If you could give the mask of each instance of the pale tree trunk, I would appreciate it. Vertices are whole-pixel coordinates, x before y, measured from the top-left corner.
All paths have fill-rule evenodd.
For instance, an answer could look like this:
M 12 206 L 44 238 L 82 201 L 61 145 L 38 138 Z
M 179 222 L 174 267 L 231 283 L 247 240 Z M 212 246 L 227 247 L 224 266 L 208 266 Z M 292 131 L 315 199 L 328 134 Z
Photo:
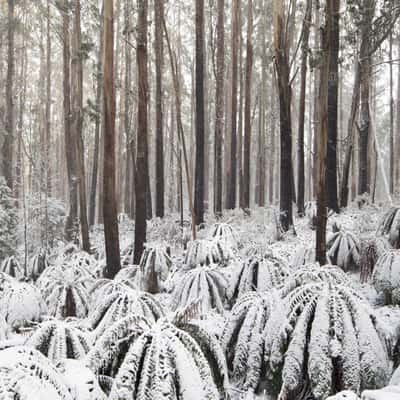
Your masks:
M 103 126 L 104 148 L 103 182 L 104 196 L 103 210 L 106 257 L 106 267 L 104 273 L 105 278 L 113 279 L 120 269 L 120 257 L 119 236 L 117 214 L 116 183 L 115 169 L 116 165 L 115 158 L 115 111 L 116 107 L 114 75 L 114 23 L 113 0 L 104 0 L 104 45 L 103 60 L 102 64 L 103 72 L 103 100 L 104 122 Z
M 217 54 L 216 77 L 216 91 L 215 122 L 214 160 L 214 175 L 215 179 L 214 184 L 214 211 L 217 216 L 221 216 L 222 212 L 222 152 L 223 138 L 224 116 L 224 86 L 225 64 L 225 53 L 224 14 L 224 6 L 225 0 L 218 0 L 217 42 Z
M 147 38 L 148 28 L 147 24 L 148 12 L 148 0 L 138 0 L 137 44 L 137 49 L 136 53 L 137 61 L 138 108 L 137 119 L 137 144 L 136 167 L 135 192 L 136 203 L 135 206 L 135 230 L 134 261 L 138 265 L 143 252 L 146 239 L 147 196 L 148 160 L 148 69 Z
M 307 74 L 307 65 L 309 46 L 309 37 L 312 14 L 312 0 L 307 0 L 305 13 L 303 23 L 302 33 L 301 56 L 300 88 L 299 103 L 298 141 L 298 171 L 297 169 L 298 177 L 297 179 L 298 183 L 297 204 L 298 214 L 301 218 L 304 214 L 305 177 L 304 164 L 304 159 L 305 155 L 304 148 L 305 106 Z
M 395 142 L 396 154 L 399 155 L 400 153 L 400 63 L 398 63 L 397 78 L 397 87 L 396 110 L 396 129 Z M 400 162 L 397 156 L 396 158 L 395 165 L 395 179 L 396 191 L 399 191 L 400 181 Z M 400 34 L 396 40 L 397 40 L 398 55 L 400 59 Z
M 389 141 L 389 169 L 390 167 L 389 174 L 389 182 L 390 194 L 393 195 L 394 191 L 394 112 L 393 89 L 393 63 L 392 65 L 393 59 L 393 34 L 394 33 L 390 32 L 389 37 L 389 87 L 390 91 L 389 102 L 390 102 L 389 107 L 390 112 Z
M 252 33 L 253 27 L 253 4 L 252 0 L 248 0 L 247 34 L 246 47 L 246 60 L 245 83 L 245 112 L 244 120 L 245 124 L 244 133 L 244 166 L 243 170 L 244 188 L 244 203 L 243 205 L 245 209 L 250 209 L 250 168 L 251 134 L 251 91 L 253 59 Z
M 45 125 L 45 140 L 46 144 L 45 153 L 46 151 L 45 158 L 46 184 L 46 195 L 50 197 L 52 192 L 51 181 L 50 159 L 51 137 L 51 99 L 52 83 L 51 79 L 52 73 L 52 66 L 51 62 L 52 48 L 51 37 L 50 22 L 51 18 L 50 11 L 50 4 L 49 0 L 47 0 L 47 16 L 46 47 L 46 90 Z M 47 205 L 46 208 L 47 211 Z

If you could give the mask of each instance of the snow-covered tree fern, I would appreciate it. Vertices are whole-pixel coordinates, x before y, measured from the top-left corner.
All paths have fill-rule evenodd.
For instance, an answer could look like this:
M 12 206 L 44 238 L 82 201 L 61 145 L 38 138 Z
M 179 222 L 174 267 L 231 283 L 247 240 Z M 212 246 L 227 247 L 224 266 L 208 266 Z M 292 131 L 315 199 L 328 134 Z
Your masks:
M 84 333 L 75 327 L 70 323 L 57 320 L 48 320 L 50 321 L 43 322 L 27 340 L 25 344 L 30 347 L 35 348 L 55 363 L 60 361 L 65 358 L 79 359 L 83 357 L 89 350 L 90 343 Z
M 377 233 L 380 235 L 385 235 L 388 239 L 391 245 L 395 248 L 400 248 L 400 207 L 391 207 L 385 214 L 382 219 L 377 229 Z
M 35 321 L 40 321 L 47 311 L 45 303 L 40 292 L 36 287 L 24 282 L 20 282 L 13 278 L 5 274 L 0 274 L 0 315 L 3 315 L 10 327 L 16 329 Z
M 127 288 L 125 290 L 117 291 L 101 299 L 97 303 L 95 308 L 91 311 L 88 319 L 89 325 L 95 332 L 95 336 L 98 337 L 112 324 L 122 318 L 133 314 L 142 316 L 151 322 L 153 322 L 163 316 L 164 312 L 162 307 L 152 294 Z
M 156 246 L 146 246 L 141 258 L 139 265 L 142 276 L 142 289 L 150 293 L 159 293 L 163 287 L 163 283 L 167 278 L 172 265 L 172 261 L 165 246 Z
M 137 290 L 138 288 L 135 284 L 128 280 L 124 281 L 113 279 L 114 280 L 104 278 L 96 280 L 96 281 L 91 288 L 90 292 L 91 300 L 91 310 L 93 310 L 106 298 L 111 295 L 115 293 L 125 293 L 132 289 Z
M 385 304 L 400 304 L 400 250 L 390 250 L 383 253 L 379 258 L 376 263 L 372 277 L 373 283 L 378 292 L 383 292 L 385 296 Z
M 351 232 L 340 229 L 331 234 L 327 241 L 327 256 L 332 264 L 337 265 L 345 271 L 349 271 L 349 270 L 359 266 L 360 258 L 360 242 L 358 238 Z
M 17 399 L 42 400 L 46 399 L 56 400 L 78 400 L 73 397 L 57 369 L 50 361 L 38 351 L 32 348 L 26 347 L 13 347 L 0 351 L 0 398 L 3 400 L 13 400 Z
M 199 267 L 185 273 L 180 279 L 175 288 L 173 296 L 173 309 L 184 308 L 197 301 L 199 302 L 200 312 L 204 314 L 213 309 L 220 313 L 224 313 L 224 305 L 226 298 L 226 293 L 228 282 L 223 273 L 218 268 L 212 267 Z
M 238 299 L 227 319 L 224 328 L 221 340 L 226 356 L 231 376 L 235 382 L 240 387 L 241 383 L 249 379 L 251 375 L 255 376 L 262 368 L 264 360 L 261 356 L 263 349 L 265 337 L 264 332 L 266 324 L 277 301 L 281 301 L 277 291 L 273 290 L 265 292 L 248 292 Z
M 194 241 L 190 241 L 185 255 L 184 264 L 186 268 L 195 268 L 199 266 L 207 266 L 215 264 L 222 264 L 231 257 L 231 250 L 224 248 L 222 243 L 216 240 L 199 239 Z
M 235 228 L 230 225 L 226 223 L 216 223 L 211 227 L 209 237 L 218 241 L 225 247 L 231 249 L 237 249 L 240 245 L 239 235 Z
M 380 256 L 390 249 L 390 245 L 388 241 L 382 236 L 378 236 L 361 241 L 360 258 L 360 278 L 362 283 L 365 283 L 371 277 L 376 263 Z
M 289 274 L 289 269 L 283 261 L 271 255 L 267 255 L 264 257 L 250 257 L 235 269 L 232 275 L 229 287 L 228 296 L 232 302 L 245 293 L 251 291 L 263 291 L 278 287 L 282 285 Z
M 17 225 L 18 223 L 17 210 L 15 206 L 15 201 L 10 190 L 3 177 L 0 177 L 0 260 L 4 260 L 5 258 L 15 254 L 17 241 Z
M 306 247 L 300 246 L 302 247 L 299 247 L 291 258 L 290 262 L 290 266 L 295 269 L 301 268 L 305 265 L 315 263 L 315 248 L 313 247 Z
M 47 258 L 46 250 L 42 248 L 41 248 L 37 254 L 36 254 L 29 260 L 27 274 L 27 278 L 31 280 L 36 281 L 45 269 L 49 266 Z
M 141 285 L 141 274 L 140 269 L 138 266 L 132 265 L 133 266 L 128 266 L 121 268 L 121 269 L 113 279 L 119 282 L 125 282 L 125 283 L 129 282 L 130 285 L 135 285 L 138 289 Z
M 104 373 L 116 373 L 109 398 L 113 400 L 121 400 L 131 398 L 138 400 L 161 398 L 167 400 L 185 400 L 202 399 L 219 400 L 223 390 L 227 384 L 225 363 L 222 350 L 218 345 L 217 341 L 196 325 L 186 326 L 196 337 L 185 331 L 182 325 L 179 329 L 174 323 L 166 318 L 160 319 L 154 326 L 136 316 L 131 316 L 119 321 L 105 332 L 88 355 L 88 364 L 94 372 L 100 375 Z M 202 345 L 197 341 L 202 341 L 208 353 L 203 352 Z M 214 371 L 208 359 L 213 360 Z
M 3 272 L 17 279 L 23 279 L 25 275 L 24 267 L 20 264 L 15 256 L 11 256 L 4 259 L 4 260 L 1 264 L 0 268 L 0 272 Z
M 297 287 L 288 293 L 283 304 L 277 306 L 267 324 L 265 334 L 264 356 L 267 362 L 267 368 L 263 376 L 270 383 L 270 387 L 280 388 L 280 400 L 295 398 L 308 384 L 315 400 L 322 400 L 334 393 L 347 389 L 358 393 L 364 389 L 382 387 L 390 377 L 390 368 L 386 348 L 377 332 L 375 315 L 366 301 L 347 285 L 323 282 L 312 282 Z M 255 390 L 257 382 L 249 379 L 248 389 Z

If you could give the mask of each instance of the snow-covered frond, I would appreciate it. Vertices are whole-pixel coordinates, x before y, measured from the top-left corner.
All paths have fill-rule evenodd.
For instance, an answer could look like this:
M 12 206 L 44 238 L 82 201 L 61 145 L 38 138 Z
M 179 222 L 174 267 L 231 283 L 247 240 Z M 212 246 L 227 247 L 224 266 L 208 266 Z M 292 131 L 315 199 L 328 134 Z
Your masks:
M 9 327 L 5 319 L 1 314 L 0 317 L 0 342 L 8 339 L 10 331 Z
M 44 301 L 39 290 L 35 287 L 27 283 L 18 281 L 13 278 L 4 276 L 6 274 L 0 274 L 0 315 L 3 315 L 9 326 L 15 329 L 19 328 L 33 321 L 40 321 L 43 316 L 47 311 Z
M 156 398 L 171 400 L 190 400 L 195 399 L 218 400 L 224 387 L 217 387 L 218 382 L 214 381 L 210 365 L 200 346 L 192 336 L 174 325 L 167 319 L 162 319 L 142 334 L 131 344 L 120 367 L 113 384 L 110 395 L 110 400 L 120 400 L 133 397 L 137 400 L 150 400 Z
M 276 303 L 280 301 L 278 292 L 273 290 L 266 292 L 248 292 L 238 299 L 226 321 L 221 339 L 223 348 L 225 352 L 231 376 L 236 383 L 243 389 L 245 384 L 253 380 L 253 377 L 260 373 L 263 366 L 263 357 L 257 357 L 262 351 L 265 337 L 263 334 L 264 330 Z
M 392 247 L 384 236 L 378 236 L 361 241 L 360 256 L 360 277 L 362 284 L 368 281 L 372 274 L 376 263 L 380 256 Z
M 189 242 L 185 256 L 184 262 L 185 268 L 189 269 L 198 267 L 199 266 L 209 266 L 215 264 L 222 264 L 226 261 L 231 258 L 231 254 L 224 249 L 223 245 L 217 240 L 200 239 Z
M 142 284 L 143 290 L 153 294 L 158 293 L 163 289 L 163 283 L 165 282 L 172 267 L 172 262 L 167 248 L 164 246 L 157 245 L 159 246 L 146 246 L 140 261 L 139 266 L 142 276 Z
M 316 262 L 315 252 L 315 248 L 313 247 L 306 247 L 300 246 L 302 247 L 299 247 L 291 258 L 289 264 L 295 270 L 309 264 L 312 264 Z
M 136 290 L 138 289 L 136 285 L 130 281 L 120 281 L 115 279 L 111 280 L 111 279 L 104 278 L 96 280 L 89 292 L 91 297 L 91 305 L 90 309 L 93 310 L 106 298 L 111 295 L 115 293 L 124 293 L 130 290 Z
M 134 245 L 131 243 L 130 242 L 127 246 L 121 249 L 121 256 L 120 254 L 121 260 L 121 266 L 124 267 L 129 266 L 133 266 L 134 264 Z
M 126 287 L 126 290 L 117 291 L 106 297 L 98 299 L 96 306 L 91 311 L 88 319 L 89 325 L 95 332 L 95 336 L 97 337 L 101 336 L 106 329 L 115 322 L 124 317 L 133 314 L 142 316 L 151 322 L 153 322 L 165 314 L 164 313 L 163 308 L 153 295 L 145 292 L 130 289 Z
M 226 297 L 227 280 L 222 272 L 215 267 L 199 267 L 189 271 L 182 276 L 175 289 L 173 295 L 173 309 L 184 308 L 194 302 L 198 301 L 200 312 L 204 314 L 213 309 L 222 314 L 224 310 L 224 304 Z
M 263 291 L 282 286 L 289 274 L 289 269 L 284 261 L 271 255 L 267 255 L 264 257 L 252 257 L 246 260 L 235 268 L 231 277 L 228 293 L 229 299 L 233 302 L 245 293 L 251 291 Z
M 49 264 L 47 258 L 47 254 L 45 249 L 41 248 L 38 253 L 33 256 L 29 261 L 28 264 L 27 274 L 27 278 L 31 280 L 36 281 L 45 269 L 48 268 Z
M 326 265 L 321 267 L 319 264 L 309 264 L 299 269 L 293 273 L 289 275 L 284 286 L 282 290 L 284 296 L 285 295 L 292 291 L 294 288 L 299 287 L 307 283 L 316 282 L 325 282 L 329 283 L 342 284 L 351 286 L 352 283 L 349 277 L 339 267 L 331 265 Z
M 60 361 L 65 358 L 79 359 L 83 357 L 89 350 L 90 343 L 84 333 L 67 322 L 56 320 L 48 320 L 50 321 L 43 322 L 32 335 L 32 336 L 28 338 L 25 344 L 38 350 L 55 363 Z
M 15 347 L 0 351 L 0 398 L 5 400 L 20 399 L 41 400 L 74 400 L 67 386 L 55 366 L 53 366 L 49 360 L 38 351 L 32 348 L 24 347 Z
M 216 223 L 211 226 L 209 234 L 210 239 L 215 239 L 221 243 L 224 247 L 229 248 L 233 250 L 238 248 L 240 245 L 239 235 L 234 227 L 226 223 Z
M 377 261 L 374 270 L 372 277 L 373 284 L 378 292 L 384 292 L 386 304 L 400 304 L 400 250 L 388 250 L 381 255 Z
M 360 260 L 360 241 L 353 233 L 349 231 L 340 230 L 331 234 L 327 241 L 327 256 L 330 261 L 333 265 L 337 265 L 345 271 L 349 271 L 349 270 L 359 266 Z
M 388 239 L 390 244 L 395 248 L 400 248 L 400 207 L 391 207 L 385 214 L 382 219 L 378 226 L 377 231 L 377 235 L 385 235 Z
M 283 311 L 276 309 L 266 327 L 266 333 L 273 323 L 279 325 L 278 330 L 266 339 L 264 351 L 267 364 L 265 379 L 282 370 L 282 384 L 279 398 L 286 399 L 294 398 L 309 383 L 314 399 L 323 400 L 333 392 L 348 389 L 357 390 L 380 387 L 388 381 L 390 369 L 386 348 L 378 333 L 375 314 L 366 301 L 352 288 L 344 284 L 320 280 L 308 282 L 294 288 L 285 297 L 285 315 L 273 315 Z
M 125 267 L 124 267 L 118 272 L 114 278 L 115 281 L 122 282 L 129 285 L 129 286 L 133 286 L 134 284 L 139 290 L 141 283 L 141 274 L 139 266 L 133 265 Z
M 317 205 L 315 201 L 308 201 L 307 203 L 306 201 L 304 208 L 306 218 L 307 216 L 309 226 L 312 228 L 315 228 L 316 223 L 317 211 Z
M 24 268 L 23 267 L 18 261 L 15 256 L 11 256 L 7 258 L 1 263 L 0 270 L 0 272 L 3 272 L 19 280 L 24 278 L 25 274 Z

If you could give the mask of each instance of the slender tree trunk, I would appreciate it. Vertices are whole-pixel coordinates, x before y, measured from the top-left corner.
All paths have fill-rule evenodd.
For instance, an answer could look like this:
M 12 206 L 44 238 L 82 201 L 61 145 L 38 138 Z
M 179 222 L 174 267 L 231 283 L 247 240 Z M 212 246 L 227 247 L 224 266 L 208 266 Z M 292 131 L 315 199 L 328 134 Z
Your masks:
M 15 58 L 14 54 L 15 48 L 14 40 L 15 26 L 15 4 L 14 0 L 8 0 L 8 16 L 7 39 L 8 44 L 7 67 L 6 90 L 6 109 L 5 132 L 5 137 L 1 144 L 0 141 L 2 163 L 0 171 L 4 177 L 8 186 L 12 190 L 13 188 L 13 148 L 15 124 L 15 116 L 13 96 L 14 73 L 15 65 Z
M 251 130 L 251 88 L 253 60 L 252 34 L 253 26 L 253 4 L 252 0 L 248 0 L 247 36 L 246 47 L 246 66 L 245 89 L 245 113 L 244 120 L 245 124 L 244 141 L 244 166 L 243 170 L 244 180 L 244 208 L 249 209 L 250 207 L 250 164 Z
M 46 148 L 45 161 L 46 183 L 46 195 L 51 196 L 52 189 L 51 184 L 50 157 L 51 139 L 51 100 L 52 82 L 51 80 L 52 72 L 51 55 L 52 49 L 50 25 L 50 21 L 51 17 L 50 12 L 50 4 L 49 0 L 47 0 L 47 36 L 46 40 L 47 44 L 46 49 L 46 98 L 45 117 L 46 123 L 45 136 Z
M 304 216 L 304 205 L 305 183 L 304 158 L 305 157 L 304 146 L 304 136 L 305 114 L 306 83 L 307 81 L 307 65 L 309 46 L 309 37 L 312 14 L 312 0 L 307 0 L 305 13 L 303 22 L 302 35 L 302 45 L 300 83 L 299 110 L 298 135 L 298 183 L 297 204 L 298 214 L 300 217 Z
M 195 177 L 195 191 L 194 206 L 196 221 L 196 226 L 204 222 L 204 155 L 205 144 L 204 146 L 205 134 L 204 89 L 204 0 L 196 0 L 196 66 L 195 71 L 196 79 L 196 102 L 195 106 L 196 112 L 196 154 Z
M 338 65 L 340 36 L 339 32 L 340 28 L 339 24 L 340 14 L 340 0 L 331 0 L 331 15 L 332 21 L 330 22 L 332 31 L 329 48 L 329 63 L 328 98 L 328 131 L 326 183 L 327 195 L 327 207 L 335 212 L 339 212 L 337 188 L 337 147 L 338 125 L 338 98 L 339 72 Z
M 289 50 L 287 46 L 287 34 L 285 26 L 285 18 L 284 5 L 282 0 L 275 0 L 274 21 L 274 37 L 275 63 L 278 81 L 278 88 L 280 111 L 280 133 L 281 145 L 280 168 L 280 222 L 283 230 L 288 231 L 293 224 L 292 211 L 292 140 L 291 111 L 291 91 L 289 74 L 290 70 L 289 61 Z
M 156 81 L 156 111 L 155 109 L 156 117 L 156 217 L 164 217 L 164 168 L 163 121 L 163 100 L 162 89 L 163 61 L 163 34 L 162 25 L 164 10 L 164 0 L 154 3 L 155 19 L 155 59 Z
M 240 0 L 233 0 L 232 7 L 232 28 L 231 51 L 232 52 L 231 59 L 232 76 L 231 89 L 231 137 L 230 160 L 230 167 L 229 176 L 230 180 L 227 189 L 227 209 L 234 209 L 236 206 L 236 177 L 237 165 L 236 161 L 237 155 L 237 102 L 238 80 L 238 57 L 240 21 L 239 15 L 241 3 Z
M 104 121 L 103 127 L 104 147 L 104 154 L 103 177 L 104 200 L 103 209 L 106 258 L 106 267 L 104 273 L 105 277 L 112 279 L 117 274 L 120 269 L 120 257 L 119 236 L 117 214 L 117 205 L 115 181 L 115 139 L 116 135 L 115 128 L 115 111 L 116 107 L 114 75 L 114 19 L 113 0 L 104 0 L 104 30 L 103 76 L 103 99 Z
M 396 155 L 400 154 L 400 63 L 398 63 L 397 78 L 397 87 L 396 110 L 396 130 L 395 141 Z M 395 179 L 396 191 L 399 191 L 400 187 L 400 163 L 398 157 L 396 157 L 395 164 Z M 396 39 L 397 41 L 398 54 L 400 57 L 400 34 Z
M 95 113 L 96 111 L 95 123 L 93 161 L 90 190 L 89 211 L 89 225 L 91 226 L 95 225 L 96 203 L 97 184 L 98 176 L 99 155 L 100 139 L 100 131 L 102 115 L 101 96 L 102 98 L 102 61 L 103 53 L 104 15 L 103 6 L 100 13 L 99 50 L 96 71 L 97 86 L 96 88 Z
M 224 116 L 224 87 L 225 65 L 225 53 L 224 14 L 224 8 L 225 0 L 218 0 L 217 42 L 217 55 L 216 78 L 216 102 L 215 111 L 216 115 L 215 120 L 215 129 L 214 154 L 215 158 L 214 165 L 215 173 L 214 194 L 214 211 L 217 216 L 222 215 L 222 152 L 223 138 Z
M 137 125 L 137 148 L 136 163 L 135 196 L 136 200 L 135 211 L 135 238 L 134 261 L 138 265 L 143 252 L 146 239 L 147 193 L 148 161 L 148 144 L 147 146 L 148 128 L 147 120 L 148 114 L 148 74 L 147 35 L 148 29 L 147 25 L 148 11 L 148 0 L 138 0 L 138 10 L 137 49 L 136 53 L 137 59 L 138 111 L 137 116 L 138 120 Z
M 393 195 L 394 191 L 394 130 L 394 111 L 393 88 L 393 63 L 392 65 L 393 57 L 393 35 L 392 30 L 389 35 L 389 82 L 390 94 L 389 98 L 390 106 L 389 104 L 390 116 L 389 139 L 389 184 L 390 194 Z

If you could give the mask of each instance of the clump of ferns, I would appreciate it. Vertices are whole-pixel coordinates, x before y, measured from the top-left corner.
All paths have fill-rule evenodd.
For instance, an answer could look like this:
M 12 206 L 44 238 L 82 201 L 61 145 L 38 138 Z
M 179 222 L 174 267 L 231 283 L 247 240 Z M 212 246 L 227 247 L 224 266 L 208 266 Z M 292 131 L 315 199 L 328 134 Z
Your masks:
M 201 239 L 197 239 L 197 240 L 189 242 L 185 255 L 184 261 L 184 265 L 185 269 L 195 268 L 199 266 L 208 266 L 216 264 L 223 266 L 232 258 L 235 257 L 231 249 L 227 247 L 224 247 L 223 243 L 216 240 Z
M 341 229 L 334 225 L 333 229 L 334 231 L 327 240 L 326 248 L 327 246 L 327 257 L 331 263 L 340 267 L 345 271 L 353 270 L 359 266 L 360 260 L 360 241 L 352 232 Z
M 360 279 L 362 283 L 366 283 L 371 277 L 375 267 L 376 263 L 381 255 L 382 255 L 391 248 L 390 244 L 385 237 L 381 236 L 376 236 L 378 237 L 369 238 L 361 241 L 360 258 Z
M 194 302 L 199 301 L 199 303 L 202 315 L 206 315 L 209 311 L 214 310 L 219 313 L 223 313 L 225 309 L 228 282 L 225 276 L 221 270 L 215 267 L 198 267 L 183 274 L 177 284 L 173 293 L 172 307 L 175 311 L 180 308 L 185 308 Z
M 256 391 L 262 381 L 267 382 L 267 387 L 274 388 L 279 394 L 279 398 L 283 400 L 295 398 L 308 387 L 314 400 L 322 400 L 334 393 L 344 390 L 352 390 L 358 394 L 365 389 L 379 388 L 386 384 L 390 376 L 390 367 L 386 347 L 378 333 L 376 319 L 372 309 L 358 293 L 347 285 L 324 282 L 310 282 L 295 288 L 287 294 L 283 303 L 278 303 L 267 324 L 265 331 L 266 336 L 263 355 L 266 362 L 266 369 L 249 378 L 245 384 L 247 390 Z
M 47 309 L 41 293 L 38 288 L 25 282 L 20 282 L 5 273 L 0 273 L 0 315 L 3 315 L 7 323 L 12 329 L 17 330 L 23 327 L 28 326 L 33 322 L 40 321 L 47 312 Z
M 42 248 L 28 261 L 27 277 L 29 280 L 36 281 L 39 277 L 44 271 L 46 269 L 49 267 L 48 257 L 46 249 Z
M 133 266 L 134 264 L 134 245 L 131 243 L 125 247 L 121 250 L 120 259 L 121 257 L 121 266 L 124 267 Z
M 84 266 L 74 264 L 70 264 L 65 262 L 51 267 L 44 271 L 38 280 L 37 284 L 41 291 L 46 302 L 50 315 L 59 319 L 63 319 L 69 317 L 85 318 L 88 312 L 90 301 L 89 291 L 94 282 L 94 278 Z
M 164 315 L 164 310 L 160 304 L 153 295 L 142 291 L 134 290 L 126 287 L 116 291 L 94 303 L 88 318 L 88 324 L 94 335 L 97 338 L 103 334 L 108 327 L 120 319 L 132 314 L 141 315 L 149 321 L 154 322 Z
M 272 254 L 268 254 L 263 257 L 250 257 L 236 267 L 232 274 L 228 291 L 228 296 L 232 304 L 241 296 L 245 293 L 251 291 L 263 291 L 282 286 L 282 285 L 290 273 L 289 269 L 283 260 L 272 255 Z
M 141 400 L 154 398 L 191 400 L 195 398 L 218 400 L 227 386 L 227 375 L 225 359 L 221 348 L 217 339 L 195 324 L 187 321 L 183 318 L 176 320 L 168 318 L 162 318 L 152 324 L 142 317 L 131 315 L 120 320 L 110 327 L 99 339 L 94 347 L 87 356 L 87 364 L 92 371 L 100 377 L 100 381 L 107 382 L 112 382 L 109 399 L 120 400 L 130 398 Z M 114 378 L 113 382 L 103 376 Z
M 6 273 L 7 274 L 19 280 L 21 280 L 25 277 L 26 273 L 25 269 L 24 268 L 19 262 L 15 256 L 11 256 L 6 258 L 5 258 L 1 264 L 0 268 L 0 272 Z
M 66 321 L 50 320 L 40 324 L 39 326 L 27 340 L 25 344 L 27 346 L 32 347 L 39 351 L 55 363 L 57 363 L 66 358 L 75 359 L 83 358 L 89 350 L 91 344 L 87 336 L 72 323 Z
M 372 277 L 372 281 L 375 288 L 378 292 L 383 292 L 385 299 L 385 304 L 393 304 L 400 305 L 400 250 L 388 250 L 381 255 L 377 261 L 374 270 Z
M 167 279 L 172 266 L 172 261 L 170 255 L 170 250 L 168 247 L 160 245 L 153 246 L 146 246 L 140 261 L 139 266 L 141 273 L 142 283 L 141 287 L 146 291 L 153 294 L 159 293 L 160 291 L 164 289 L 164 283 Z
M 384 215 L 381 221 L 378 226 L 377 231 L 377 235 L 383 235 L 387 237 L 390 244 L 396 249 L 400 248 L 400 207 L 391 207 Z
M 222 344 L 226 357 L 231 378 L 239 388 L 243 388 L 244 383 L 253 375 L 265 368 L 264 364 L 264 360 L 262 356 L 265 337 L 264 333 L 266 325 L 277 302 L 282 301 L 279 292 L 274 290 L 263 292 L 249 292 L 240 297 L 236 302 L 226 320 L 221 339 Z
M 306 247 L 300 246 L 291 258 L 289 263 L 291 267 L 295 270 L 309 264 L 312 264 L 316 262 L 315 250 L 314 246 L 312 247 Z
M 71 394 L 61 375 L 51 361 L 35 349 L 23 346 L 16 346 L 0 351 L 0 397 L 2 400 L 25 399 L 33 399 L 38 400 L 43 398 L 55 400 L 75 400 Z
M 226 223 L 216 223 L 212 225 L 209 234 L 210 238 L 216 240 L 221 243 L 223 247 L 232 249 L 233 250 L 238 249 L 242 247 L 240 240 L 239 235 L 236 229 L 230 225 Z

